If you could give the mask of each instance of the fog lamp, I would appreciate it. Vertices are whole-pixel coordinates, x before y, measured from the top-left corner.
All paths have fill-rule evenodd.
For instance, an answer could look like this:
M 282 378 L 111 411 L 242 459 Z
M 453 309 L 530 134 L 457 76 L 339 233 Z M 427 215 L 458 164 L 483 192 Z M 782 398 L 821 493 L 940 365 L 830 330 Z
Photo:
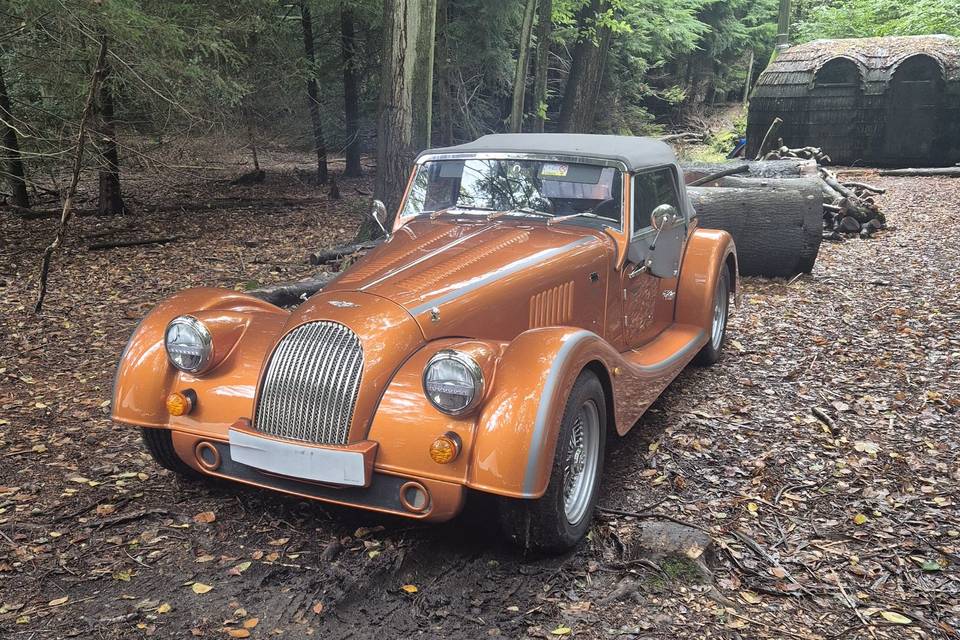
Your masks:
M 453 432 L 449 432 L 439 437 L 431 444 L 429 452 L 431 459 L 438 464 L 446 464 L 455 460 L 459 455 L 461 448 L 461 441 L 459 436 Z
M 172 416 L 182 416 L 190 413 L 194 407 L 196 399 L 196 394 L 192 390 L 188 389 L 181 392 L 174 392 L 168 395 L 166 401 L 166 406 L 168 413 Z

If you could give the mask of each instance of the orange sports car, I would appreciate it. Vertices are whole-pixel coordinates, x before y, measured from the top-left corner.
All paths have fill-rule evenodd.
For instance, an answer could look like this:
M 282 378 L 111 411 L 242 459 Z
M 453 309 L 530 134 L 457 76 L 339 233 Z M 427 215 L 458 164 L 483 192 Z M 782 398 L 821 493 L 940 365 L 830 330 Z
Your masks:
M 635 137 L 553 134 L 489 135 L 464 145 L 426 151 L 417 158 L 402 204 L 383 242 L 292 312 L 234 290 L 203 288 L 182 291 L 158 305 L 138 326 L 123 354 L 116 379 L 112 412 L 115 422 L 141 427 L 146 447 L 159 464 L 178 473 L 210 475 L 303 497 L 433 521 L 449 520 L 461 510 L 468 490 L 497 495 L 498 517 L 507 536 L 528 547 L 557 551 L 573 546 L 588 532 L 596 500 L 607 438 L 625 434 L 677 374 L 690 362 L 714 363 L 723 345 L 730 299 L 739 288 L 735 246 L 727 232 L 698 228 L 673 151 L 660 141 Z

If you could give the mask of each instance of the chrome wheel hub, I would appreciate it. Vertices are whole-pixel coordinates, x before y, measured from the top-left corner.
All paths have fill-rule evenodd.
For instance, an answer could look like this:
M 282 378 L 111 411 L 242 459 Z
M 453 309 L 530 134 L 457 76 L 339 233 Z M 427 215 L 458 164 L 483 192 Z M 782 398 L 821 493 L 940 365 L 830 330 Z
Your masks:
M 597 407 L 592 399 L 586 401 L 580 408 L 572 428 L 566 451 L 563 478 L 563 488 L 564 510 L 567 521 L 573 525 L 579 524 L 588 510 L 596 481 L 600 435 L 599 430 L 599 416 Z

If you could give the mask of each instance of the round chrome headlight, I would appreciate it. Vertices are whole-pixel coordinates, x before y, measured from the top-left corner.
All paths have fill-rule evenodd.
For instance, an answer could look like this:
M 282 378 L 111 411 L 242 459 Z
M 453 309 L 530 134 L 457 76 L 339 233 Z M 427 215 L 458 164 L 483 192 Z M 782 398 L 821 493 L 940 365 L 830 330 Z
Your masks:
M 165 334 L 165 347 L 170 361 L 177 369 L 189 373 L 198 373 L 203 371 L 209 363 L 213 352 L 212 336 L 204 323 L 191 316 L 184 315 L 175 318 L 168 324 Z
M 475 408 L 482 398 L 484 381 L 481 368 L 474 359 L 465 353 L 453 350 L 441 350 L 431 358 L 424 369 L 423 386 L 426 397 L 438 410 L 449 415 L 462 415 Z

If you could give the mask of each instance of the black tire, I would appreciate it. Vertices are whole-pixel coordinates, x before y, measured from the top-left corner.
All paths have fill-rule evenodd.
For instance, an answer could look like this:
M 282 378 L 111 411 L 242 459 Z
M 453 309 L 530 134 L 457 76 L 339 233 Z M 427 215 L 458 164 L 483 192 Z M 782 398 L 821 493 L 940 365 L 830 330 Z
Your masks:
M 718 302 L 718 298 L 723 298 L 719 301 L 722 305 L 722 325 L 719 331 L 719 339 L 716 339 L 716 316 L 713 317 L 708 341 L 695 358 L 695 363 L 701 366 L 709 366 L 718 361 L 726 339 L 726 330 L 729 311 L 730 275 L 729 269 L 724 265 L 721 269 L 714 295 L 714 310 Z
M 156 462 L 162 467 L 188 478 L 200 478 L 201 474 L 181 460 L 173 447 L 171 433 L 168 429 L 150 428 L 141 428 L 143 442 L 147 450 Z
M 549 484 L 543 496 L 537 499 L 500 498 L 499 513 L 501 529 L 506 537 L 515 544 L 525 549 L 554 553 L 563 552 L 577 545 L 589 531 L 598 497 L 604 459 L 607 424 L 605 397 L 602 385 L 593 372 L 585 370 L 578 377 L 568 398 L 559 431 Z M 588 402 L 593 402 L 599 422 L 596 436 L 598 440 L 591 491 L 584 514 L 574 523 L 570 523 L 565 510 L 565 498 L 563 489 L 564 473 L 570 453 L 571 436 L 582 407 Z

